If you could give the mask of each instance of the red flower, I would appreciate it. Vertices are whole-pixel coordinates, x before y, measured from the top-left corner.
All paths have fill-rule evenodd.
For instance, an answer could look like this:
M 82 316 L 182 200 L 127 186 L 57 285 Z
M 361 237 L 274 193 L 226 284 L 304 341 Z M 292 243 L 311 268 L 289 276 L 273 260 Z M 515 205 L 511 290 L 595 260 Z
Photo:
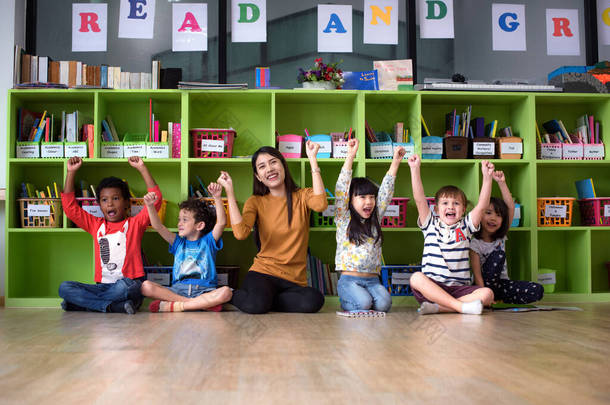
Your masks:
M 322 60 L 322 58 L 318 58 L 313 61 L 317 62 L 321 62 Z

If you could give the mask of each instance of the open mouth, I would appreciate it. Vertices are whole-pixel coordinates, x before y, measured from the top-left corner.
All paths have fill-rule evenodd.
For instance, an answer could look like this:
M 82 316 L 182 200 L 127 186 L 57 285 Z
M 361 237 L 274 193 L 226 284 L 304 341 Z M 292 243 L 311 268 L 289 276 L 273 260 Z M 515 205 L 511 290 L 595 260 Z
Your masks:
M 110 218 L 115 218 L 117 215 L 117 211 L 113 209 L 107 211 L 107 216 Z
M 455 212 L 445 213 L 446 218 L 453 219 L 457 218 L 456 217 L 456 213 Z
M 367 217 L 371 215 L 373 210 L 372 208 L 363 208 L 363 212 Z
M 279 174 L 277 173 L 271 173 L 265 178 L 269 181 L 274 181 L 278 179 L 279 178 Z

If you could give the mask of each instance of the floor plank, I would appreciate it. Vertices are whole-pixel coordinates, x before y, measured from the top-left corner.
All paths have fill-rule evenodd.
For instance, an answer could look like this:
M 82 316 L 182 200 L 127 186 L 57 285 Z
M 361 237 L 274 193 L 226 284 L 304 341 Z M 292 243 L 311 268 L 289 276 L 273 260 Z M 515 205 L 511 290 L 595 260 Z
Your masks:
M 414 308 L 397 307 L 384 319 L 348 319 L 337 317 L 333 306 L 326 306 L 321 314 L 285 314 L 249 315 L 237 312 L 162 314 L 141 312 L 133 316 L 119 314 L 65 313 L 58 309 L 0 309 L 0 403 L 202 403 L 213 400 L 222 403 L 395 403 L 544 404 L 553 403 L 610 404 L 610 381 L 608 377 L 610 325 L 610 304 L 581 304 L 582 312 L 561 311 L 522 313 L 487 312 L 481 316 L 449 315 L 418 316 Z

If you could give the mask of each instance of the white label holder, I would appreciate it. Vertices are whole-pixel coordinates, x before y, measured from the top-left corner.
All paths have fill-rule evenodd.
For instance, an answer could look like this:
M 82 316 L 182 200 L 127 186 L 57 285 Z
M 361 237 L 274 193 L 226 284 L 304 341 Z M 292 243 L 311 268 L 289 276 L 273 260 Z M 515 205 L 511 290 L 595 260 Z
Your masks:
M 32 216 L 43 217 L 50 217 L 51 215 L 51 205 L 45 204 L 28 204 L 28 217 L 34 217 Z
M 546 205 L 545 208 L 545 217 L 552 218 L 567 218 L 567 205 Z

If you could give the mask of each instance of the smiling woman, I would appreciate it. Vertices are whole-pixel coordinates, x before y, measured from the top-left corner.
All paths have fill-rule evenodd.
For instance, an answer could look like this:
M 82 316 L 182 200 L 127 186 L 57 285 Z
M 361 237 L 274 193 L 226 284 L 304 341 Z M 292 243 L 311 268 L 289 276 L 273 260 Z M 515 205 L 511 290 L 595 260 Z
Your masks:
M 309 209 L 321 212 L 327 208 L 327 200 L 316 157 L 320 145 L 309 141 L 306 148 L 312 169 L 312 188 L 299 188 L 293 180 L 284 158 L 277 149 L 270 147 L 263 147 L 256 151 L 252 158 L 253 176 L 253 195 L 245 202 L 242 216 L 236 201 L 231 177 L 227 172 L 223 172 L 217 182 L 225 188 L 228 200 L 233 232 L 237 239 L 246 239 L 254 226 L 259 251 L 243 283 L 242 288 L 234 292 L 232 303 L 242 311 L 249 313 L 265 313 L 271 311 L 317 313 L 324 303 L 324 296 L 317 290 L 307 286 L 306 275 L 306 259 L 309 234 Z

